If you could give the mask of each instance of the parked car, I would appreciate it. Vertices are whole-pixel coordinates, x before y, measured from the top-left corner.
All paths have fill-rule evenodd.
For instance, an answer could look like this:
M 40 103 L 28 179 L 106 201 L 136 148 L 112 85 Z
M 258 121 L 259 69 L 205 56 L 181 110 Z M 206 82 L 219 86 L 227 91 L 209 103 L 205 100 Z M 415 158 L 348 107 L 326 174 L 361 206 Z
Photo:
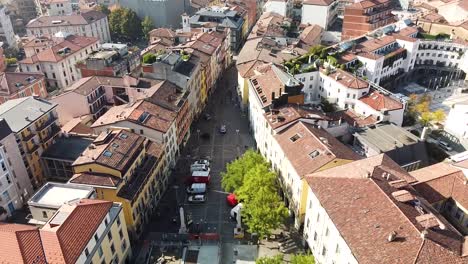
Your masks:
M 202 164 L 208 166 L 210 166 L 210 164 L 209 160 L 205 159 L 201 159 L 196 161 L 195 160 L 194 165 L 197 164 Z
M 198 194 L 196 195 L 190 195 L 188 198 L 188 202 L 191 203 L 204 203 L 206 200 L 206 196 L 203 194 Z
M 444 141 L 440 140 L 439 139 L 438 144 L 442 149 L 443 149 L 447 151 L 451 151 L 454 149 L 449 145 L 450 144 Z
M 190 172 L 193 173 L 195 171 L 209 171 L 209 167 L 207 165 L 203 164 L 192 164 L 190 168 Z
M 226 134 L 227 131 L 226 126 L 227 125 L 221 125 L 220 129 L 219 130 L 220 133 L 222 134 Z
M 195 183 L 185 189 L 189 195 L 190 194 L 204 194 L 206 191 L 207 187 L 205 183 Z

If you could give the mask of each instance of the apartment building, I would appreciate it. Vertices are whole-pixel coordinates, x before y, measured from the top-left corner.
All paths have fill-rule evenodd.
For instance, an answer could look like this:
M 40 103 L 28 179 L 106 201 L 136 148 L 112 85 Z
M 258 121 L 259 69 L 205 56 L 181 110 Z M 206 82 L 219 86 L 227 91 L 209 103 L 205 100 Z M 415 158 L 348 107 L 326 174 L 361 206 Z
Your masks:
M 202 73 L 200 59 L 196 56 L 189 54 L 185 54 L 183 55 L 173 51 L 165 53 L 159 54 L 156 62 L 151 65 L 143 65 L 143 77 L 158 80 L 166 80 L 182 88 L 184 92 L 187 91 L 189 92 L 188 98 L 190 113 L 193 117 L 199 116 L 202 110 L 202 95 L 201 91 L 203 85 L 206 85 L 206 80 L 201 80 L 205 78 Z
M 147 97 L 150 93 L 151 88 L 161 82 L 159 81 L 141 78 L 137 79 L 129 76 L 119 77 L 91 76 L 79 80 L 66 89 L 62 90 L 55 95 L 49 98 L 50 101 L 58 104 L 59 120 L 62 125 L 75 118 L 81 117 L 89 114 L 93 120 L 97 119 L 107 111 L 108 105 L 118 105 L 136 101 Z
M 336 21 L 338 14 L 338 9 L 339 1 L 333 0 L 304 0 L 302 4 L 302 8 L 301 23 L 304 24 L 315 24 L 321 27 L 325 30 L 328 30 L 331 26 Z
M 1 41 L 6 43 L 11 47 L 17 48 L 17 44 L 14 30 L 12 25 L 11 20 L 6 7 L 2 5 L 0 5 L 0 39 Z
M 132 132 L 124 130 L 111 131 L 101 133 L 73 164 L 75 174 L 69 182 L 75 184 L 95 187 L 97 199 L 122 203 L 123 216 L 120 222 L 126 222 L 128 231 L 133 240 L 137 238 L 142 234 L 142 228 L 147 223 L 168 183 L 168 176 L 163 145 L 149 140 Z M 113 235 L 109 238 L 118 236 Z
M 317 262 L 324 263 L 451 263 L 466 263 L 466 256 L 461 249 L 467 245 L 464 236 L 419 193 L 417 189 L 409 185 L 416 180 L 384 154 L 374 156 L 310 174 L 307 178 L 309 191 L 304 229 L 304 238 L 306 245 L 312 252 Z
M 293 1 L 289 0 L 269 0 L 267 1 L 266 1 L 263 7 L 263 12 L 269 12 L 276 13 L 284 17 L 290 17 L 291 14 Z
M 59 136 L 60 130 L 58 122 L 56 109 L 57 105 L 36 97 L 23 97 L 25 98 L 14 99 L 0 105 L 0 118 L 5 119 L 13 132 L 19 149 L 21 159 L 15 158 L 17 160 L 23 162 L 26 167 L 28 177 L 32 184 L 34 189 L 38 188 L 45 180 L 42 167 L 40 163 L 40 157 L 44 151 L 51 145 L 55 137 Z
M 44 75 L 39 73 L 31 73 L 9 72 L 0 72 L 0 104 L 12 99 L 16 99 L 31 96 L 37 96 L 45 99 L 48 95 L 46 88 L 46 84 Z
M 5 5 L 12 9 L 8 10 L 10 11 L 14 14 L 16 18 L 21 19 L 23 25 L 27 24 L 30 20 L 36 18 L 37 14 L 36 11 L 35 0 L 5 0 L 7 1 L 2 1 Z
M 72 0 L 35 0 L 36 2 L 36 6 L 37 12 L 39 16 L 54 16 L 69 15 L 73 13 Z
M 13 133 L 10 128 L 5 119 L 0 119 L 0 143 L 2 147 L 0 147 L 0 206 L 1 210 L 0 217 L 3 219 L 8 216 L 12 216 L 13 212 L 17 209 L 22 208 L 27 199 L 32 195 L 33 191 L 32 185 L 27 173 L 26 168 L 21 159 L 17 158 L 21 155 Z
M 390 12 L 394 9 L 390 0 L 365 0 L 363 1 L 354 3 L 345 7 L 342 32 L 342 40 L 346 40 L 366 34 L 366 33 L 395 22 L 394 15 Z
M 85 60 L 80 62 L 77 66 L 80 72 L 82 77 L 97 76 L 123 76 L 132 73 L 136 68 L 140 67 L 141 61 L 140 52 L 137 48 L 130 50 L 126 44 L 105 43 L 100 45 L 98 50 L 91 52 Z
M 461 169 L 448 163 L 442 162 L 439 163 L 410 172 L 410 173 L 417 181 L 411 185 L 441 214 L 464 235 L 468 235 L 468 205 L 465 198 L 468 192 L 468 189 L 465 183 L 467 179 L 467 177 Z M 446 190 L 444 186 L 451 186 Z
M 213 7 L 203 8 L 190 17 L 182 15 L 182 27 L 184 32 L 190 32 L 192 28 L 204 28 L 208 31 L 219 31 L 224 32 L 227 28 L 230 33 L 229 37 L 230 43 L 230 47 L 232 51 L 237 51 L 240 47 L 248 32 L 248 26 L 243 17 L 236 11 L 232 10 L 228 7 L 212 6 Z
M 127 263 L 131 257 L 130 243 L 121 204 L 97 200 L 82 199 L 77 201 L 63 204 L 44 226 L 39 228 L 29 225 L 0 223 L 0 231 L 3 239 L 2 246 L 3 250 L 0 254 L 0 261 L 8 263 Z
M 80 73 L 76 66 L 77 62 L 83 59 L 98 48 L 98 39 L 91 37 L 85 37 L 63 33 L 63 35 L 57 35 L 53 45 L 48 47 L 29 57 L 18 62 L 21 72 L 40 72 L 44 73 L 46 80 L 48 86 L 63 89 L 74 83 L 81 78 Z
M 166 161 L 169 166 L 174 167 L 179 149 L 177 129 L 177 112 L 169 108 L 155 104 L 147 100 L 142 100 L 131 103 L 112 107 L 103 115 L 93 123 L 91 127 L 96 134 L 104 132 L 112 128 L 125 128 L 129 129 L 135 133 L 150 139 L 163 145 L 165 149 L 165 155 Z
M 52 16 L 41 16 L 30 21 L 26 27 L 27 35 L 31 37 L 48 36 L 52 36 L 59 32 L 63 32 L 74 35 L 91 38 L 97 38 L 100 43 L 109 43 L 111 40 L 107 16 L 99 11 L 90 10 L 81 12 L 79 14 Z
M 28 223 L 40 227 L 44 226 L 57 212 L 64 204 L 72 203 L 84 199 L 95 199 L 96 193 L 92 187 L 53 182 L 48 182 L 40 188 L 27 202 L 31 215 Z

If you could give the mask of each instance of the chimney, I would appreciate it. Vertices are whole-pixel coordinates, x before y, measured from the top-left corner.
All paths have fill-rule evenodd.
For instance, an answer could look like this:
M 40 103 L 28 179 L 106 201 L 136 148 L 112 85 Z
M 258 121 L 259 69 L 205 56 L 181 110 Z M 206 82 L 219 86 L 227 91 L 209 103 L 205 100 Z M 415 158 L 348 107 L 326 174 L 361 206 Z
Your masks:
M 396 231 L 392 231 L 388 236 L 387 241 L 390 242 L 394 241 L 397 235 L 397 232 Z
M 279 91 L 279 96 L 283 95 L 282 94 L 282 88 L 280 88 Z
M 272 92 L 271 97 L 272 102 L 275 98 L 275 92 Z

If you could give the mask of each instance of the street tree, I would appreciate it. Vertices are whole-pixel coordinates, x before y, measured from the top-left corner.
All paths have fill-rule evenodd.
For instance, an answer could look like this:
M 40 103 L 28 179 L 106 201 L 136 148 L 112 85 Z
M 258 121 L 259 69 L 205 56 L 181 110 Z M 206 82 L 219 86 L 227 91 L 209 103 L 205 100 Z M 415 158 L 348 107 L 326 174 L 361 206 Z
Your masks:
M 445 112 L 441 109 L 440 109 L 436 110 L 436 111 L 432 113 L 432 116 L 435 122 L 439 122 L 439 123 L 445 120 L 446 116 Z
M 264 257 L 258 258 L 255 262 L 255 264 L 283 264 L 283 255 L 279 254 L 271 257 Z
M 142 22 L 141 24 L 142 26 L 142 31 L 144 35 L 144 36 L 148 41 L 149 39 L 149 32 L 154 29 L 154 25 L 150 17 L 146 16 Z
M 148 53 L 143 56 L 143 63 L 146 64 L 151 64 L 155 62 L 156 62 L 157 58 L 158 57 L 154 54 L 152 53 Z
M 313 264 L 315 263 L 315 259 L 314 259 L 313 255 L 307 254 L 300 254 L 296 255 L 293 255 L 290 262 L 292 264 Z
M 254 168 L 251 169 L 245 174 L 243 184 L 239 189 L 235 191 L 236 196 L 243 202 L 242 216 L 248 232 L 253 233 L 257 233 L 259 238 L 262 238 L 271 234 L 272 230 L 278 228 L 284 221 L 288 215 L 288 211 L 278 194 L 278 186 L 276 183 L 276 174 L 270 170 L 266 164 L 256 164 Z
M 112 10 L 109 16 L 109 27 L 113 38 L 127 41 L 139 39 L 142 36 L 141 21 L 137 15 L 133 10 L 126 8 L 117 8 Z
M 247 172 L 257 164 L 266 163 L 263 157 L 257 152 L 251 149 L 250 149 L 245 152 L 243 156 L 227 164 L 226 172 L 221 173 L 222 179 L 222 186 L 224 190 L 228 192 L 232 192 L 237 189 L 243 184 L 244 176 Z
M 103 4 L 100 4 L 99 6 L 98 4 L 97 11 L 99 11 L 105 14 L 105 15 L 109 15 L 111 12 L 107 6 Z

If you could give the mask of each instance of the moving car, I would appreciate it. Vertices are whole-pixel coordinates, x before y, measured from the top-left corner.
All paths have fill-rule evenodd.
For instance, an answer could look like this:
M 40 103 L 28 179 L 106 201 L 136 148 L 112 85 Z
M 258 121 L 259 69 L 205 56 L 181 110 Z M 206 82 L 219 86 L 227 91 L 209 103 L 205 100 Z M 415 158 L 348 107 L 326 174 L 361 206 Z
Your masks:
M 438 143 L 441 148 L 447 151 L 452 151 L 453 149 L 447 142 L 440 140 L 439 139 Z
M 221 125 L 220 129 L 219 130 L 220 133 L 222 134 L 226 134 L 227 131 L 226 126 L 227 125 Z
M 209 171 L 209 167 L 207 165 L 201 164 L 192 164 L 190 168 L 190 172 L 193 173 L 195 171 Z
M 190 194 L 204 194 L 206 191 L 207 187 L 205 183 L 195 183 L 185 189 L 189 195 Z
M 209 160 L 205 159 L 201 159 L 196 161 L 195 160 L 194 165 L 197 164 L 202 164 L 208 166 L 210 166 L 210 164 Z
M 191 203 L 204 203 L 206 200 L 206 196 L 203 194 L 198 194 L 196 195 L 190 195 L 188 198 L 188 202 Z

